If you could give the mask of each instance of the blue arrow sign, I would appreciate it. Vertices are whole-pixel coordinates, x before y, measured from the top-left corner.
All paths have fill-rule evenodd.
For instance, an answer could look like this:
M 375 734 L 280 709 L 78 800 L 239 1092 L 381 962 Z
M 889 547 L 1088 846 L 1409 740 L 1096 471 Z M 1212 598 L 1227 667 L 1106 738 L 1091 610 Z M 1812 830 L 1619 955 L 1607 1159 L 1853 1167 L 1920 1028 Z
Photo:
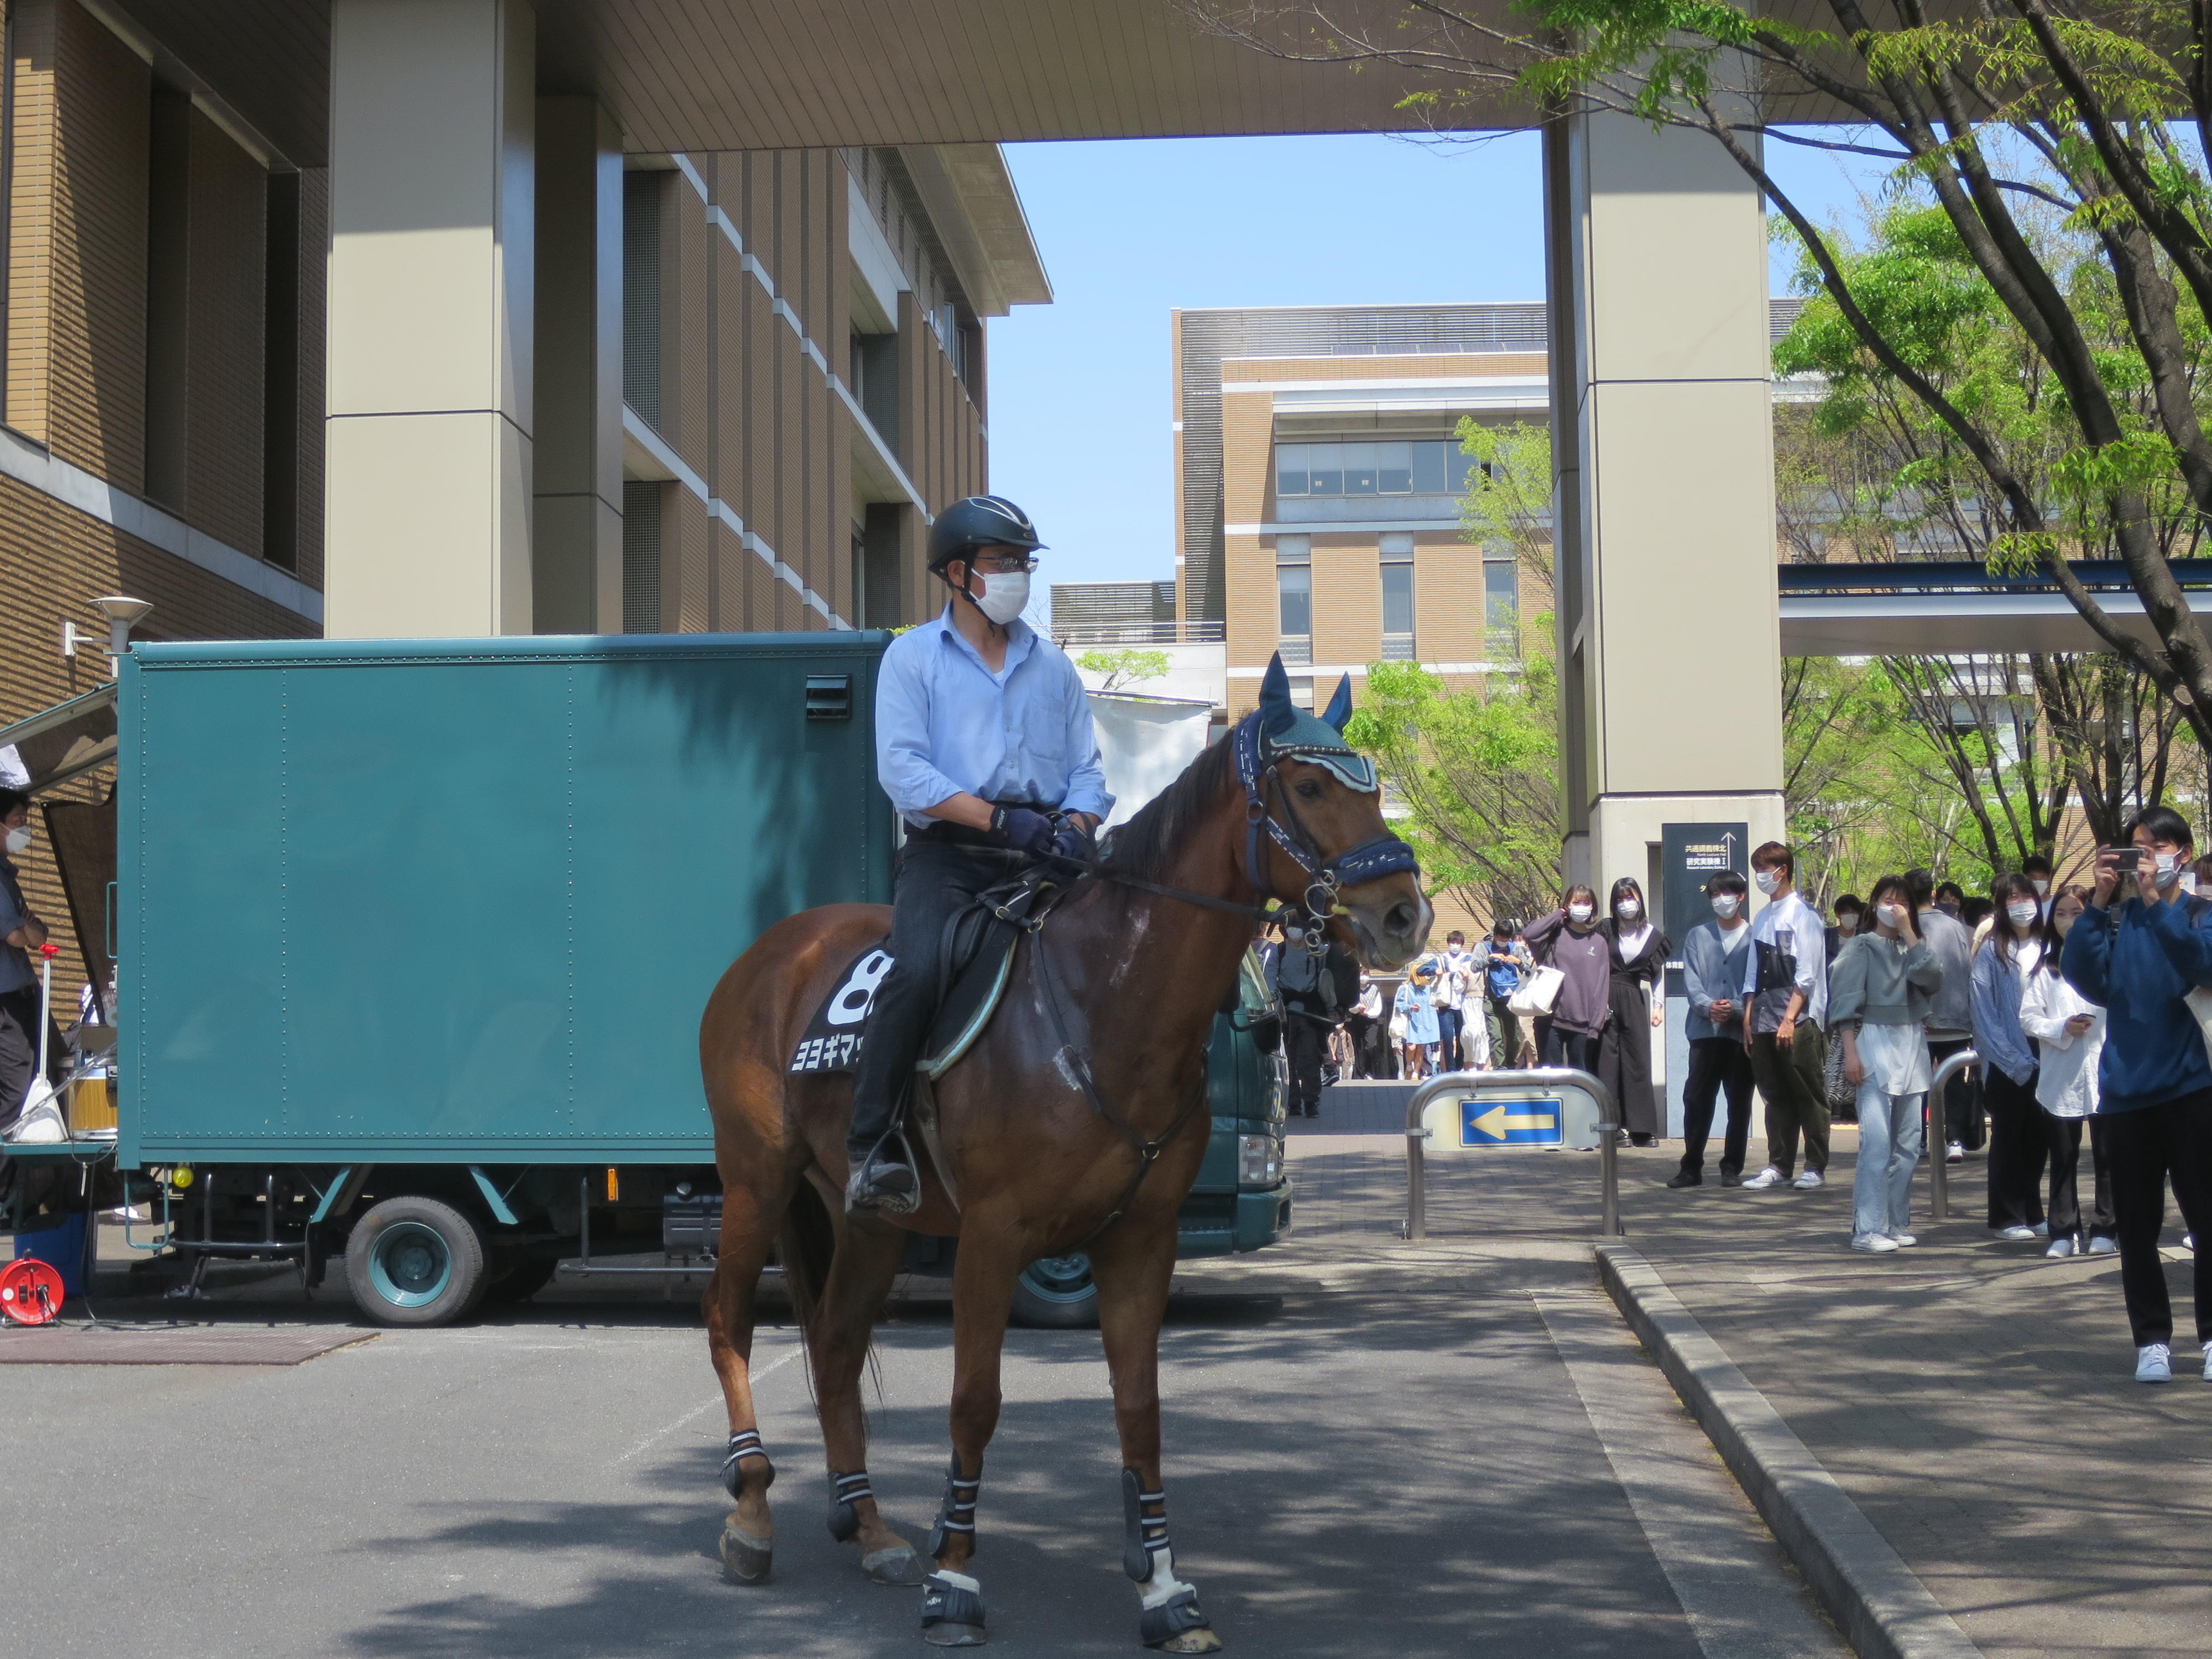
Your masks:
M 1559 1145 L 1562 1139 L 1562 1103 L 1556 1098 L 1497 1099 L 1476 1097 L 1460 1102 L 1461 1145 L 1464 1147 L 1505 1146 Z

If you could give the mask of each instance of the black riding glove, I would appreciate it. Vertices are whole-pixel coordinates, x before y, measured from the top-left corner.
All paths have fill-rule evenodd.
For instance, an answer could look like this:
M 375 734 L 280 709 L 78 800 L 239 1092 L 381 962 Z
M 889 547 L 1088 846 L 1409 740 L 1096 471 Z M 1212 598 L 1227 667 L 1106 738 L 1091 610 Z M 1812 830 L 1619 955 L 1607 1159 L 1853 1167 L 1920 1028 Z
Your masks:
M 1052 856 L 1057 860 L 1064 860 L 1077 870 L 1095 860 L 1097 854 L 1095 839 L 1090 831 L 1072 820 L 1063 820 L 1052 845 Z
M 1051 820 L 1044 815 L 1024 807 L 1001 807 L 994 809 L 990 830 L 994 836 L 1010 848 L 1039 857 L 1048 856 L 1054 849 L 1054 830 Z

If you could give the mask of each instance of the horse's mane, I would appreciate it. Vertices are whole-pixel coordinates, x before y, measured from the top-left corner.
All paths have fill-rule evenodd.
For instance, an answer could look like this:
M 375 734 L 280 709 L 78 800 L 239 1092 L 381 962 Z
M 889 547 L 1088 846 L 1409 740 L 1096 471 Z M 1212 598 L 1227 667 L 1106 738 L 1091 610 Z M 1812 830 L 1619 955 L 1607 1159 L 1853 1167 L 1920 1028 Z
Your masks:
M 1208 745 L 1166 789 L 1112 833 L 1110 854 L 1106 861 L 1110 868 L 1143 880 L 1159 880 L 1171 858 L 1185 846 L 1194 826 L 1212 808 L 1233 770 L 1233 737 L 1226 737 Z

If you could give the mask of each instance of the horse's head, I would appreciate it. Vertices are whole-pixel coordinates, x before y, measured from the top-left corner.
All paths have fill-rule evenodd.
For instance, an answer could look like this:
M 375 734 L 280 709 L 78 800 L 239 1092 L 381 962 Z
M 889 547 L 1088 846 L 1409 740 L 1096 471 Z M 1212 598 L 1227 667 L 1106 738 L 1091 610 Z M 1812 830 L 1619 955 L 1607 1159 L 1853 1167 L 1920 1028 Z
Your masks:
M 1417 862 L 1411 848 L 1391 832 L 1382 816 L 1380 780 L 1372 760 L 1351 749 L 1341 735 L 1351 712 L 1350 684 L 1346 676 L 1325 714 L 1318 717 L 1291 704 L 1286 673 L 1277 654 L 1263 680 L 1260 706 L 1232 734 L 1237 768 L 1249 802 L 1248 874 L 1269 894 L 1328 918 L 1329 929 L 1370 968 L 1386 970 L 1400 966 L 1423 949 L 1434 915 L 1420 890 Z

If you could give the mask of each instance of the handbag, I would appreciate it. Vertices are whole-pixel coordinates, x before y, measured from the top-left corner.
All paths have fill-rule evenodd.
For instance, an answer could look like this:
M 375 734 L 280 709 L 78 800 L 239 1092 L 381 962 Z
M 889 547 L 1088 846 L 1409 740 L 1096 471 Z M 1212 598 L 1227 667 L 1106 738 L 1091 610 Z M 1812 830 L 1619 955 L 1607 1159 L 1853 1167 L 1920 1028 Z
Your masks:
M 1536 1017 L 1548 1016 L 1565 981 L 1565 971 L 1547 964 L 1536 967 L 1524 977 L 1522 983 L 1512 994 L 1506 1003 L 1509 1011 L 1517 1015 Z
M 1390 1036 L 1394 1042 L 1403 1042 L 1407 1039 L 1409 1030 L 1408 1016 L 1402 1012 L 1395 1012 L 1391 1017 L 1389 1026 Z
M 1844 1048 L 1839 1040 L 1828 1044 L 1825 1068 L 1825 1092 L 1827 1107 L 1832 1112 L 1856 1108 L 1858 1089 L 1849 1082 L 1844 1072 Z

